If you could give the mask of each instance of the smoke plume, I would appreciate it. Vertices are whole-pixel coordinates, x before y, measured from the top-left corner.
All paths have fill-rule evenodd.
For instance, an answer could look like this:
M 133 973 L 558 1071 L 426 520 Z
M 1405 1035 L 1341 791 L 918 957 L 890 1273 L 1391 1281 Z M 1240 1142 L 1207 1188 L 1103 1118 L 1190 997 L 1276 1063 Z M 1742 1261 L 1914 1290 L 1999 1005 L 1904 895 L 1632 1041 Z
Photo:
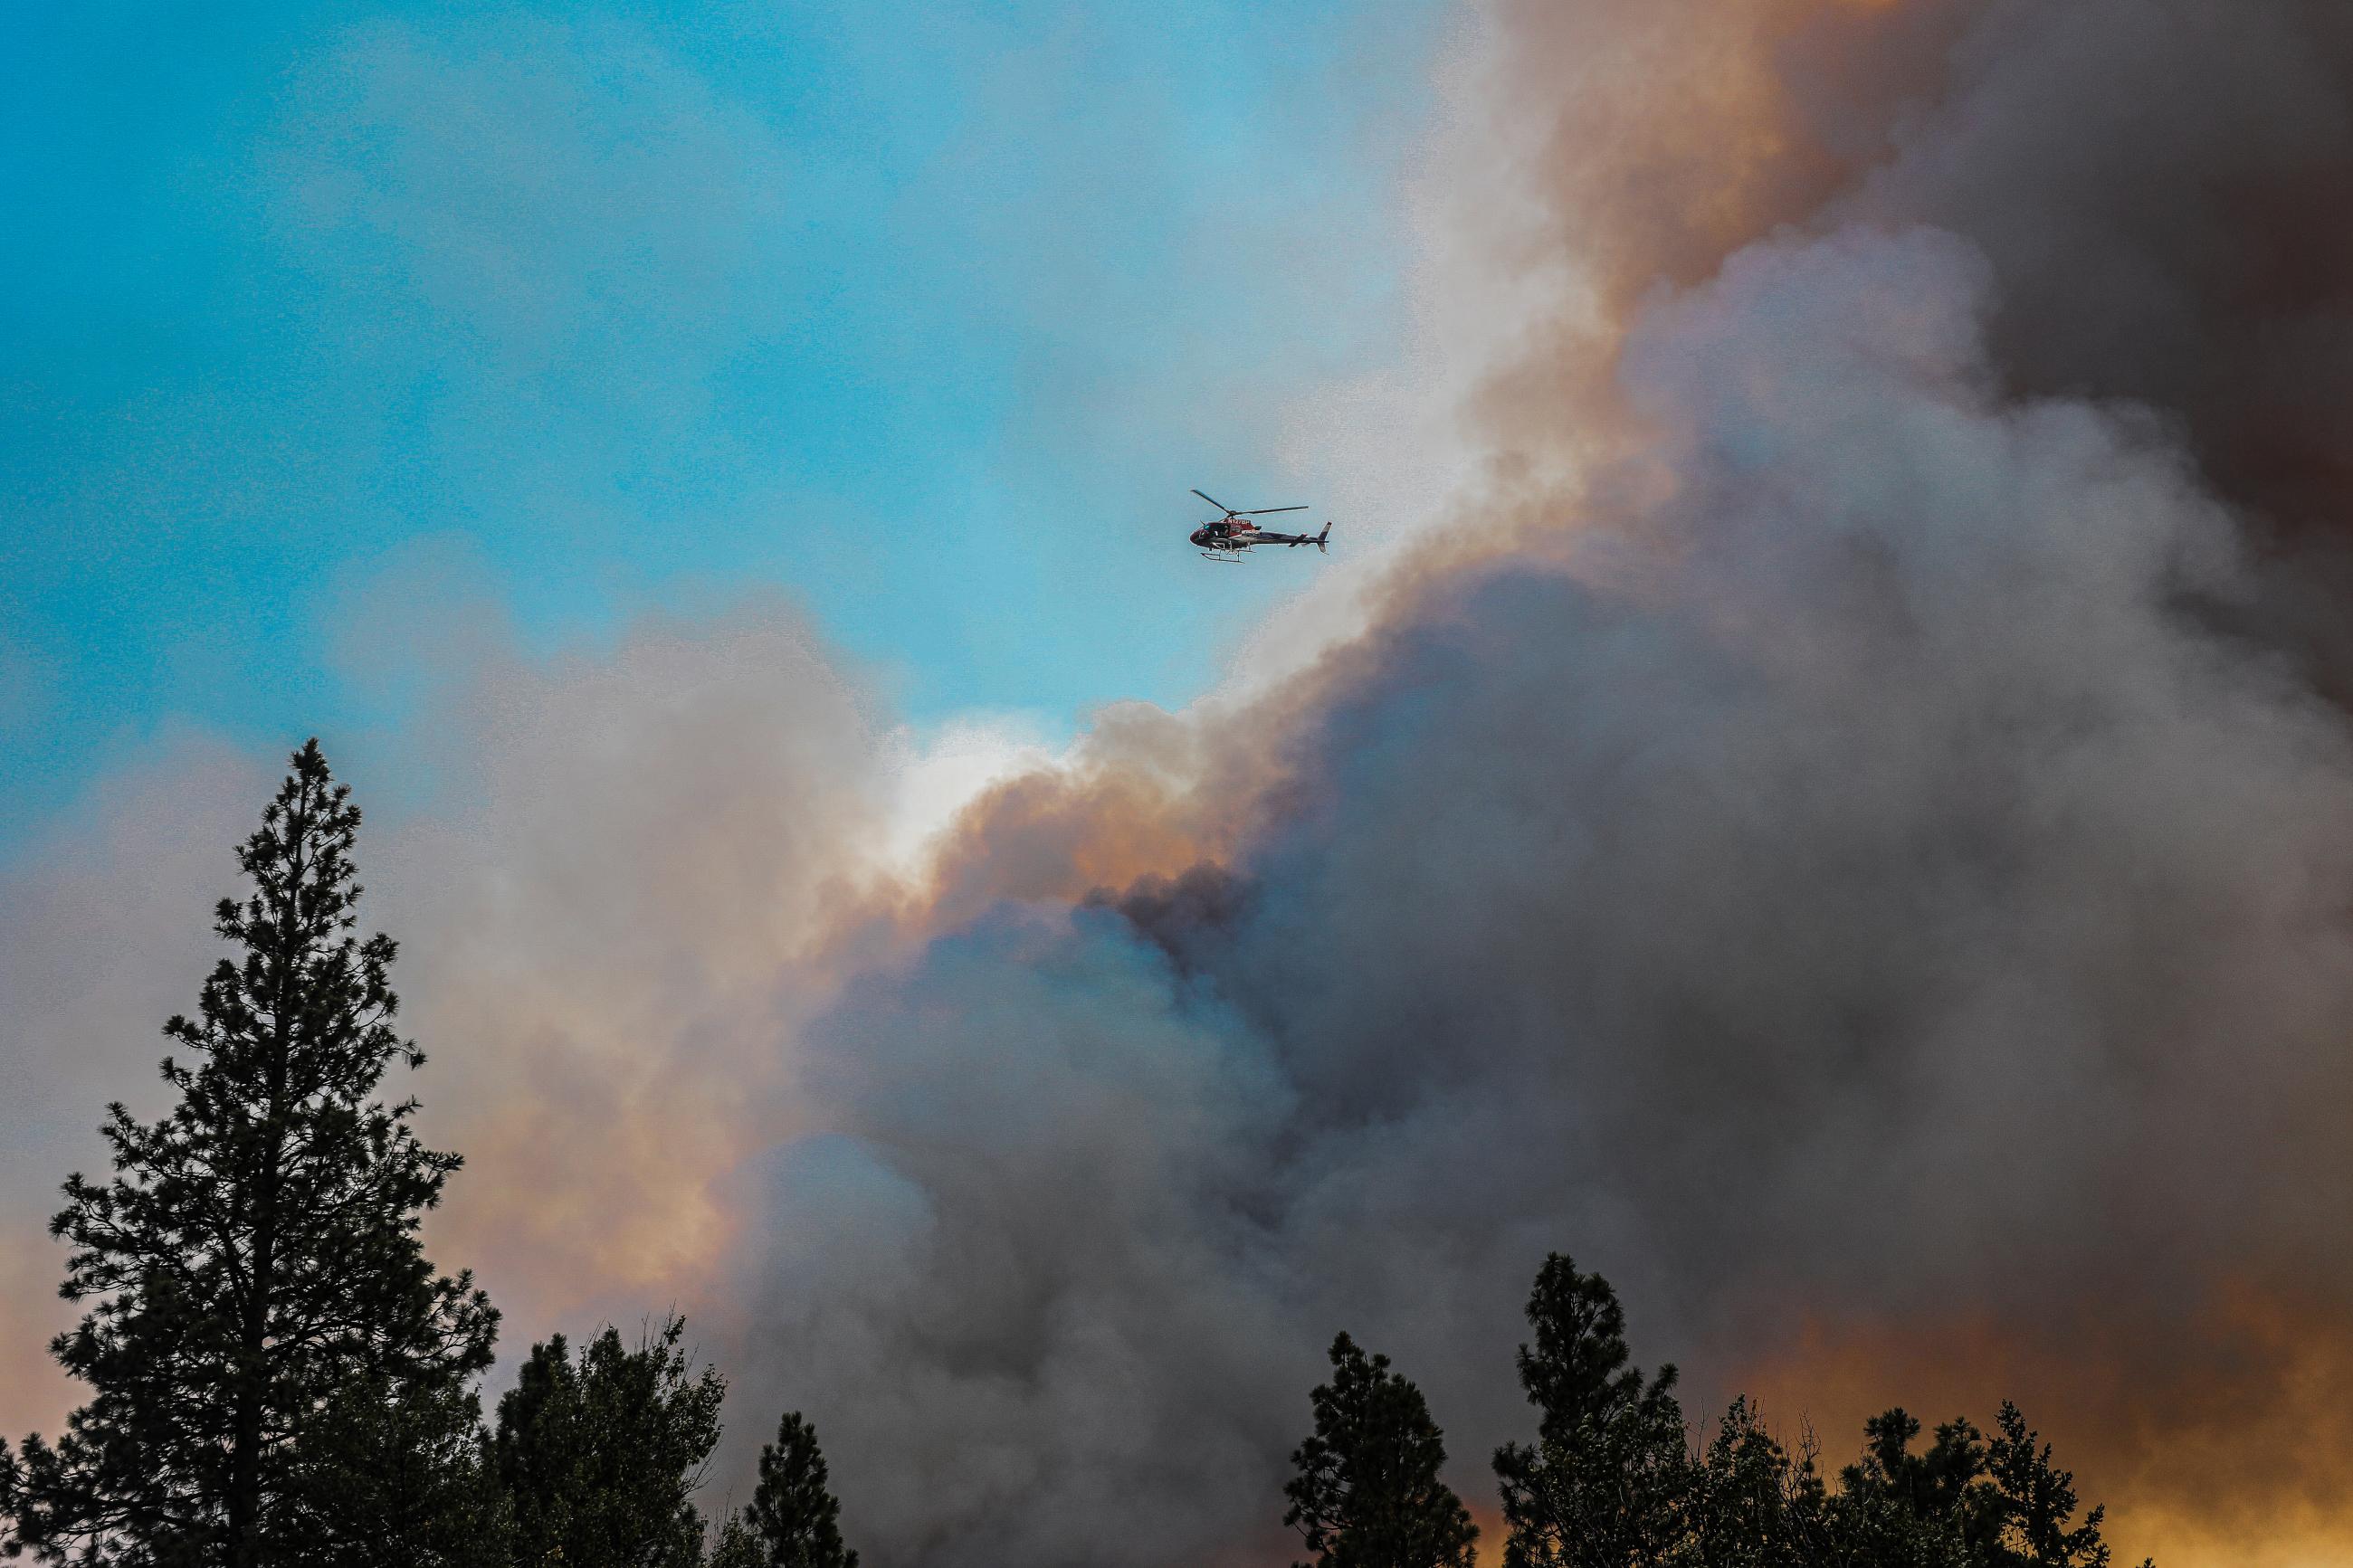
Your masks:
M 1711 1393 L 1749 1379 L 1838 1444 L 1874 1403 L 1983 1410 L 2009 1393 L 2072 1450 L 2126 1552 L 2291 1554 L 2347 1527 L 2336 1478 L 2352 1283 L 2336 1243 L 2353 1188 L 2344 1038 L 2353 1017 L 2353 761 L 2328 634 L 2340 506 L 2328 437 L 2344 374 L 2339 239 L 2353 30 L 2319 5 L 1595 5 L 1504 6 L 1471 75 L 1501 108 L 1468 135 L 1525 199 L 1498 228 L 1499 265 L 1561 284 L 1480 398 L 1493 486 L 1443 558 L 1397 575 L 1367 635 L 1330 650 L 1299 688 L 1123 763 L 1107 736 L 1087 778 L 1026 780 L 976 807 L 947 858 L 956 919 L 918 955 L 860 980 L 806 1039 L 822 1131 L 765 1159 L 766 1251 L 745 1258 L 767 1387 L 821 1412 L 860 1523 L 883 1561 L 1195 1563 L 1280 1550 L 1265 1529 L 1317 1343 L 1345 1324 L 1425 1383 L 1473 1489 L 1483 1448 L 1526 1425 L 1507 1374 L 1518 1295 L 1545 1248 L 1568 1247 L 1625 1286 L 1645 1348 L 1694 1363 Z
M 1461 43 L 1434 180 L 1514 320 L 1468 412 L 1485 465 L 1419 553 L 1364 587 L 1365 629 L 1187 713 L 1114 709 L 1069 757 L 982 792 L 911 875 L 895 857 L 888 727 L 787 613 L 705 633 L 645 627 L 607 658 L 482 670 L 446 727 L 479 762 L 444 804 L 367 845 L 427 1068 L 429 1131 L 471 1157 L 433 1235 L 437 1259 L 477 1265 L 523 1336 L 680 1305 L 737 1377 L 729 1420 L 740 1450 L 789 1405 L 822 1431 L 853 1538 L 880 1568 L 1282 1563 L 1280 1485 L 1332 1331 L 1346 1327 L 1423 1385 L 1475 1504 L 1487 1448 L 1531 1427 L 1510 1371 L 1528 1279 L 1556 1247 L 1620 1285 L 1643 1358 L 1686 1363 L 1695 1405 L 1753 1387 L 1785 1429 L 1810 1417 L 1837 1461 L 1866 1412 L 1900 1400 L 1935 1419 L 2016 1397 L 2110 1516 L 2124 1560 L 2287 1564 L 2345 1550 L 2353 1511 L 2331 1461 L 2353 1442 L 2353 1269 L 2340 1243 L 2353 1190 L 2353 784 L 2346 470 L 2332 440 L 2353 383 L 2353 18 L 2319 1 L 1500 0 Z M 52 959 L 0 943 L 0 972 L 36 974 Z

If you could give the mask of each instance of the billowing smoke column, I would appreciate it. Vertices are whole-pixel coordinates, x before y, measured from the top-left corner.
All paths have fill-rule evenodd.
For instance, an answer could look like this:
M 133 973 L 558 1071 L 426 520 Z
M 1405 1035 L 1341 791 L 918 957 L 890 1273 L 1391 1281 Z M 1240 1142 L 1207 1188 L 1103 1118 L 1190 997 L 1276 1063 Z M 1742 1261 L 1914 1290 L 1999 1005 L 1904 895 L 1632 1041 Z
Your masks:
M 1003 784 L 962 819 L 915 889 L 892 872 L 888 739 L 789 612 L 638 629 L 612 655 L 461 679 L 445 797 L 421 817 L 375 820 L 370 916 L 404 938 L 428 1132 L 470 1156 L 435 1224 L 436 1258 L 478 1268 L 508 1310 L 508 1350 L 677 1303 L 735 1378 L 731 1442 L 755 1443 L 780 1407 L 807 1412 L 835 1466 L 846 1524 L 877 1568 L 1210 1568 L 1290 1561 L 1275 1521 L 1322 1345 L 1345 1326 L 1421 1383 L 1475 1506 L 1487 1447 L 1529 1426 L 1510 1374 L 1526 1285 L 1547 1250 L 1568 1249 L 1626 1292 L 1646 1360 L 1676 1358 L 1701 1408 L 1736 1386 L 1791 1429 L 1810 1416 L 1835 1463 L 1867 1412 L 1898 1400 L 1935 1418 L 2015 1398 L 2116 1508 L 2110 1538 L 2171 1568 L 2341 1561 L 2353 1552 L 2353 494 L 2337 445 L 2353 386 L 2353 12 L 2284 0 L 1504 0 L 1451 70 L 1464 111 L 1437 159 L 1453 258 L 1535 318 L 1486 323 L 1511 347 L 1472 408 L 1485 484 L 1299 679 L 1179 715 L 1108 714 L 1071 763 Z M 66 1397 L 23 1364 L 44 1328 L 46 1191 L 117 1086 L 143 1082 L 201 954 L 161 962 L 227 859 L 195 871 L 150 847 L 228 843 L 261 778 L 240 761 L 160 769 L 127 789 L 113 836 L 72 838 L 0 885 L 0 989 L 34 1050 L 9 1051 L 0 1402 Z
M 2325 612 L 2343 497 L 2333 437 L 2353 360 L 2346 326 L 2353 20 L 2319 5 L 1620 4 L 1506 6 L 1493 47 L 1493 144 L 1542 198 L 1525 254 L 1578 285 L 1482 406 L 1498 454 L 1483 546 L 1393 582 L 1376 627 L 1259 710 L 1102 737 L 1083 777 L 1024 781 L 976 809 L 944 864 L 945 931 L 857 981 L 801 1043 L 811 1132 L 776 1143 L 744 1178 L 762 1194 L 740 1258 L 763 1390 L 818 1415 L 861 1534 L 886 1564 L 1273 1562 L 1276 1490 L 1322 1340 L 1346 1325 L 1425 1384 L 1474 1493 L 1483 1448 L 1525 1426 L 1508 1373 L 1516 1305 L 1543 1251 L 1567 1247 L 1626 1288 L 1643 1349 L 1693 1362 L 1706 1391 L 1759 1378 L 1785 1423 L 1816 1417 L 1836 1459 L 1863 1408 L 1901 1399 L 1940 1415 L 2015 1394 L 2112 1500 L 2121 1547 L 2250 1563 L 2346 1526 L 2330 1458 L 2348 1451 L 2353 1268 L 2340 1244 L 2353 1191 L 2353 750 Z
M 1736 250 L 1787 227 L 1816 235 L 1852 226 L 1928 224 L 1964 237 L 1993 269 L 1987 334 L 1989 369 L 2010 395 L 2133 400 L 2155 409 L 2267 553 L 2283 555 L 2273 610 L 2302 609 L 2291 629 L 2341 658 L 2336 608 L 2353 490 L 2340 421 L 2353 371 L 2353 14 L 2325 0 L 2254 0 L 2228 6 L 2112 0 L 2053 6 L 2025 0 L 1662 0 L 1507 2 L 1500 7 L 1498 143 L 1539 197 L 1520 242 L 1528 258 L 1570 259 L 1588 308 L 1564 312 L 1558 336 L 1499 382 L 1487 412 L 1507 440 L 1525 445 L 1569 438 L 1561 394 L 1611 363 L 1593 351 L 1652 289 L 1702 282 Z

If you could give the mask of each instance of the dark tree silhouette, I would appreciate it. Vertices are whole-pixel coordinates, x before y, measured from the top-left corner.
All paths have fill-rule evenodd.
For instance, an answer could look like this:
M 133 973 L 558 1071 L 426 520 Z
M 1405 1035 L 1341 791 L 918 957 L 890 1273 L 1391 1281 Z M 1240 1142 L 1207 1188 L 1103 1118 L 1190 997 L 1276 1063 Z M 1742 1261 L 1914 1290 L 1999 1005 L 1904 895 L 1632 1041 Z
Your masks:
M 1605 1279 L 1579 1272 L 1565 1255 L 1552 1254 L 1540 1269 L 1526 1310 L 1535 1343 L 1519 1349 L 1519 1379 L 1540 1415 L 1536 1445 L 1506 1444 L 1493 1455 L 1507 1534 L 1504 1561 L 1508 1568 L 1609 1568 L 1664 1562 L 1680 1536 L 1682 1502 L 1692 1483 L 1692 1458 L 1671 1365 L 1648 1381 L 1630 1363 L 1623 1310 Z
M 290 1511 L 298 1431 L 332 1401 L 365 1379 L 387 1398 L 440 1402 L 491 1361 L 496 1315 L 468 1277 L 438 1278 L 423 1256 L 417 1227 L 459 1159 L 423 1148 L 407 1126 L 416 1101 L 382 1104 L 375 1096 L 393 1062 L 421 1067 L 424 1056 L 395 1033 L 391 939 L 353 935 L 360 890 L 349 856 L 361 816 L 311 742 L 237 856 L 251 892 L 218 905 L 215 929 L 243 955 L 221 962 L 201 989 L 198 1019 L 171 1018 L 164 1032 L 190 1054 L 162 1064 L 180 1103 L 152 1125 L 112 1105 L 103 1126 L 116 1173 L 103 1184 L 73 1175 L 51 1232 L 71 1245 L 62 1294 L 93 1303 L 77 1329 L 53 1342 L 56 1359 L 93 1391 L 54 1446 L 28 1437 L 12 1481 L 16 1552 L 126 1566 L 205 1563 L 247 1568 L 280 1560 L 295 1544 Z
M 2071 1473 L 2053 1468 L 2050 1446 L 2027 1430 L 2016 1406 L 2005 1401 L 1998 1418 L 1998 1436 L 1989 1443 L 1973 1423 L 1958 1418 L 1941 1425 L 1925 1455 L 1910 1452 L 1921 1423 L 1898 1407 L 1866 1422 L 1864 1456 L 1842 1471 L 1839 1533 L 1852 1561 L 1948 1561 L 1973 1568 L 2106 1568 L 2111 1550 L 2100 1540 L 2105 1510 L 2094 1508 L 2079 1525 L 2070 1526 L 2077 1503 Z
M 724 1382 L 709 1367 L 694 1377 L 681 1344 L 684 1322 L 674 1317 L 630 1350 L 608 1326 L 575 1359 L 562 1334 L 533 1346 L 514 1387 L 500 1401 L 491 1456 L 513 1512 L 517 1563 L 523 1568 L 690 1568 L 701 1560 L 704 1526 L 691 1501 L 718 1438 Z
M 1736 1398 L 1689 1473 L 1681 1508 L 1681 1549 L 1670 1561 L 1711 1568 L 1834 1568 L 1838 1561 L 1830 1500 L 1809 1439 L 1795 1456 L 1765 1428 L 1749 1401 Z
M 1311 1394 L 1316 1430 L 1292 1455 L 1296 1474 L 1284 1489 L 1292 1504 L 1283 1523 L 1299 1530 L 1321 1568 L 1472 1568 L 1476 1530 L 1461 1502 L 1439 1477 L 1446 1458 L 1441 1436 L 1417 1386 L 1389 1370 L 1387 1357 L 1364 1353 L 1345 1331 L 1336 1337 L 1328 1353 L 1335 1375 Z
M 759 1461 L 759 1479 L 750 1505 L 723 1529 L 713 1563 L 729 1568 L 858 1568 L 858 1552 L 844 1547 L 838 1522 L 839 1502 L 829 1489 L 828 1469 L 813 1426 L 796 1411 L 783 1415 L 776 1442 L 764 1446 Z
M 2056 1469 L 2052 1463 L 2052 1447 L 2029 1429 L 2016 1405 L 2005 1400 L 1997 1416 L 1998 1436 L 1988 1446 L 1985 1463 L 1999 1495 L 2001 1521 L 2000 1552 L 1994 1561 L 2008 1568 L 2107 1568 L 2112 1551 L 2100 1538 L 2105 1507 L 2094 1507 L 2078 1526 L 2069 1527 L 2078 1503 L 2072 1472 Z
M 711 1552 L 704 1560 L 704 1568 L 761 1568 L 765 1560 L 759 1542 L 739 1513 L 731 1513 L 724 1521 L 714 1540 Z
M 271 1560 L 289 1568 L 512 1568 L 511 1510 L 490 1462 L 478 1397 L 471 1389 L 452 1386 L 398 1390 L 375 1378 L 362 1378 L 309 1419 L 295 1444 L 287 1509 L 289 1542 Z
M 1989 1560 L 2001 1523 L 1999 1493 L 1986 1479 L 1986 1448 L 1982 1435 L 1971 1422 L 1958 1417 L 1939 1425 L 1926 1454 L 1913 1454 L 1911 1445 L 1923 1429 L 1918 1419 L 1898 1406 L 1865 1421 L 1863 1456 L 1841 1471 L 1842 1497 L 1858 1534 L 1876 1539 L 1900 1537 L 1922 1542 L 1934 1538 L 1972 1563 Z

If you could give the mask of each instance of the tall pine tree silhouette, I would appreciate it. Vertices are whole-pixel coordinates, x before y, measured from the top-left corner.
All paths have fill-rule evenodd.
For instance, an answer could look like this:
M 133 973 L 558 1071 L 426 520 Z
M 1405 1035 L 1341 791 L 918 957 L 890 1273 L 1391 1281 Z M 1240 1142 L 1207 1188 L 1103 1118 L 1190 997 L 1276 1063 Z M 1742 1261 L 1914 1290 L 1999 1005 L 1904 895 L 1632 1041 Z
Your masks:
M 14 1479 L 16 1550 L 132 1568 L 198 1563 L 249 1568 L 284 1559 L 294 1546 L 298 1435 L 307 1421 L 363 1388 L 385 1400 L 443 1401 L 490 1362 L 497 1316 L 468 1276 L 438 1277 L 424 1256 L 417 1230 L 459 1158 L 424 1148 L 407 1125 L 417 1102 L 376 1098 L 387 1068 L 425 1059 L 395 1032 L 391 938 L 353 935 L 359 889 L 350 856 L 361 816 L 311 741 L 237 855 L 252 890 L 218 905 L 216 931 L 243 953 L 221 962 L 203 986 L 197 1019 L 171 1018 L 164 1032 L 188 1053 L 162 1064 L 180 1103 L 159 1122 L 142 1123 L 116 1103 L 103 1124 L 115 1172 L 104 1184 L 72 1176 L 51 1232 L 71 1245 L 62 1294 L 92 1304 L 78 1328 L 52 1342 L 55 1358 L 92 1391 L 55 1446 L 27 1438 Z
M 1566 1255 L 1551 1254 L 1540 1270 L 1525 1311 L 1536 1342 L 1519 1351 L 1519 1379 L 1540 1416 L 1537 1444 L 1506 1443 L 1493 1456 L 1506 1530 L 1504 1568 L 1616 1568 L 1663 1561 L 1683 1530 L 1680 1514 L 1695 1478 L 1672 1365 L 1648 1380 L 1630 1363 L 1622 1309 L 1606 1279 L 1579 1271 Z
M 712 1561 L 714 1568 L 857 1568 L 860 1554 L 843 1545 L 838 1522 L 839 1504 L 828 1487 L 828 1473 L 813 1426 L 796 1411 L 783 1415 L 776 1440 L 762 1447 L 757 1487 L 748 1508 L 727 1521 Z
M 1459 1499 L 1440 1477 L 1446 1458 L 1441 1435 L 1415 1384 L 1390 1371 L 1387 1356 L 1367 1354 L 1343 1331 L 1330 1348 L 1333 1381 L 1312 1391 L 1315 1432 L 1293 1452 L 1294 1477 L 1284 1489 L 1292 1504 L 1283 1523 L 1298 1530 L 1321 1568 L 1472 1568 L 1477 1530 Z
M 2078 1503 L 2072 1473 L 2053 1467 L 2052 1447 L 2028 1427 L 2016 1405 L 2004 1400 L 1997 1417 L 1998 1434 L 1987 1447 L 1986 1465 L 1998 1490 L 2005 1527 L 1997 1562 L 2018 1568 L 2107 1568 L 2112 1551 L 2102 1539 L 2105 1506 L 2092 1508 L 2079 1525 L 2070 1525 Z
M 700 1560 L 705 1524 L 691 1500 L 702 1485 L 719 1435 L 724 1381 L 707 1365 L 697 1376 L 682 1346 L 684 1321 L 673 1315 L 630 1349 L 609 1325 L 575 1353 L 563 1334 L 534 1345 L 499 1406 L 491 1458 L 512 1510 L 515 1559 L 525 1568 L 694 1568 Z

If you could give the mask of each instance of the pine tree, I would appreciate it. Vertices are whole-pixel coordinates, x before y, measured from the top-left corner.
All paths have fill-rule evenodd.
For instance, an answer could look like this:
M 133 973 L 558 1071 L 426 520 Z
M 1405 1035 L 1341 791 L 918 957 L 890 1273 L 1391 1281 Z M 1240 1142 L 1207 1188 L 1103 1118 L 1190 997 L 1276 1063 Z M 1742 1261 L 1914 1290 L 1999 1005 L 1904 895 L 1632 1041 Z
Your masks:
M 1387 1356 L 1366 1354 L 1344 1331 L 1328 1352 L 1335 1376 L 1312 1393 L 1316 1430 L 1292 1455 L 1296 1474 L 1284 1489 L 1292 1504 L 1283 1523 L 1299 1531 L 1321 1568 L 1472 1568 L 1476 1529 L 1457 1496 L 1439 1478 L 1446 1458 L 1441 1436 L 1417 1386 L 1390 1370 Z
M 1998 1435 L 1989 1443 L 1968 1420 L 1957 1419 L 1938 1426 L 1933 1445 L 1924 1456 L 1909 1451 L 1921 1424 L 1899 1408 L 1866 1421 L 1864 1456 L 1842 1472 L 1843 1489 L 1832 1501 L 1833 1539 L 1840 1550 L 1827 1560 L 1868 1568 L 1887 1564 L 1958 1565 L 1962 1568 L 2106 1568 L 2111 1551 L 2100 1539 L 2105 1510 L 2094 1507 L 2079 1524 L 2071 1524 L 2077 1504 L 2072 1474 L 2053 1468 L 2051 1447 L 2028 1429 L 2015 1405 L 2005 1401 L 1998 1417 Z
M 15 1558 L 20 1555 L 23 1549 L 17 1539 L 15 1523 L 22 1508 L 21 1496 L 24 1483 L 22 1469 L 5 1436 L 0 1436 L 0 1557 Z
M 1580 1273 L 1567 1256 L 1553 1254 L 1539 1271 L 1526 1310 L 1536 1342 L 1519 1350 L 1520 1381 L 1541 1416 L 1536 1445 L 1505 1444 L 1493 1457 L 1508 1535 L 1504 1560 L 1508 1568 L 1623 1568 L 1667 1562 L 1682 1535 L 1682 1510 L 1694 1480 L 1693 1463 L 1672 1365 L 1647 1381 L 1630 1363 L 1623 1310 L 1604 1278 Z
M 1793 1454 L 1764 1428 L 1746 1397 L 1735 1401 L 1703 1451 L 1691 1453 L 1669 1366 L 1648 1382 L 1630 1363 L 1623 1311 L 1607 1281 L 1553 1254 L 1542 1268 L 1526 1310 L 1535 1342 L 1519 1351 L 1521 1382 L 1541 1414 L 1536 1444 L 1507 1444 L 1494 1456 L 1506 1525 L 1505 1568 L 2107 1568 L 2111 1554 L 2099 1537 L 2105 1511 L 2094 1507 L 2077 1525 L 2074 1481 L 2006 1402 L 1991 1442 L 1965 1418 L 1943 1423 L 1926 1452 L 1913 1451 L 1922 1424 L 1899 1407 L 1865 1421 L 1863 1454 L 1842 1471 L 1837 1493 L 1823 1484 L 1810 1432 Z
M 2052 1463 L 2052 1447 L 2027 1427 L 2016 1405 L 2005 1400 L 1997 1416 L 1998 1435 L 1986 1448 L 1986 1467 L 1998 1491 L 2002 1526 L 2000 1550 L 1990 1559 L 2007 1568 L 2107 1568 L 2112 1551 L 2100 1538 L 2105 1508 L 2094 1507 L 2078 1526 L 2069 1527 L 2078 1503 L 2072 1472 L 2056 1469 Z
M 1671 1562 L 1692 1568 L 1831 1568 L 1828 1491 L 1815 1465 L 1810 1440 L 1795 1456 L 1767 1430 L 1744 1395 L 1734 1401 L 1694 1465 L 1682 1510 L 1680 1539 Z
M 307 1422 L 294 1447 L 287 1510 L 290 1546 L 273 1560 L 288 1568 L 512 1568 L 510 1507 L 491 1464 L 478 1395 L 471 1388 L 455 1385 L 401 1388 L 364 1376 L 334 1398 Z
M 514 1387 L 499 1403 L 492 1458 L 513 1513 L 517 1562 L 524 1568 L 692 1568 L 701 1559 L 704 1525 L 692 1502 L 719 1436 L 723 1382 L 712 1368 L 693 1377 L 681 1344 L 684 1322 L 674 1317 L 630 1350 L 608 1326 L 575 1359 L 562 1334 L 533 1346 Z
M 750 1505 L 723 1532 L 717 1561 L 735 1561 L 760 1568 L 857 1568 L 859 1553 L 844 1547 L 838 1524 L 839 1503 L 828 1489 L 828 1472 L 813 1427 L 796 1411 L 783 1415 L 776 1442 L 764 1446 L 759 1461 L 759 1480 Z
M 1921 1432 L 1921 1422 L 1898 1406 L 1866 1420 L 1864 1455 L 1841 1471 L 1842 1500 L 1858 1525 L 1875 1536 L 1944 1542 L 1938 1549 L 1957 1551 L 1969 1563 L 1987 1562 L 2001 1523 L 1996 1488 L 1986 1479 L 1987 1451 L 1981 1432 L 1961 1416 L 1939 1425 L 1926 1454 L 1913 1454 L 1910 1446 Z
M 391 939 L 353 935 L 359 896 L 350 856 L 360 816 L 312 741 L 293 756 L 291 772 L 237 857 L 252 890 L 217 906 L 216 931 L 243 951 L 241 962 L 222 961 L 202 987 L 198 1019 L 172 1018 L 164 1032 L 191 1055 L 162 1064 L 180 1102 L 162 1121 L 142 1123 L 116 1103 L 103 1126 L 116 1173 L 103 1184 L 73 1175 L 51 1232 L 71 1245 L 62 1294 L 94 1303 L 78 1327 L 52 1343 L 56 1359 L 93 1391 L 55 1446 L 27 1438 L 14 1483 L 18 1549 L 129 1568 L 197 1563 L 247 1568 L 281 1561 L 292 1545 L 289 1512 L 297 1433 L 332 1399 L 364 1378 L 413 1399 L 440 1399 L 490 1363 L 497 1318 L 468 1276 L 437 1277 L 421 1250 L 417 1226 L 459 1159 L 423 1148 L 407 1125 L 417 1102 L 375 1099 L 390 1065 L 422 1066 L 423 1055 L 395 1033 Z

